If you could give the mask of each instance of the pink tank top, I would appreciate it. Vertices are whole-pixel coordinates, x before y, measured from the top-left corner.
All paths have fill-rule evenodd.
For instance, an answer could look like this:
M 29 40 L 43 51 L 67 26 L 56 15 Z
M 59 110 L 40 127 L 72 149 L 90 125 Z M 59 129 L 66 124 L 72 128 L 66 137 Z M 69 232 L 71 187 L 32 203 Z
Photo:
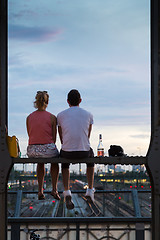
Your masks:
M 29 141 L 29 145 L 38 144 L 46 144 L 53 143 L 52 129 L 51 118 L 51 113 L 50 113 L 46 111 L 39 111 L 37 110 L 30 114 L 28 118 L 28 127 Z

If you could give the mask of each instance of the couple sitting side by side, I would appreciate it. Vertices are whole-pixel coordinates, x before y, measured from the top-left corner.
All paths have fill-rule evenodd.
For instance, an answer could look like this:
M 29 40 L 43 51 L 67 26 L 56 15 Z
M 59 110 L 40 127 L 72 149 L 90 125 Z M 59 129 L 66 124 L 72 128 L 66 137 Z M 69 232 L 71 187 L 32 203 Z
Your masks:
M 46 110 L 49 100 L 49 94 L 45 91 L 38 91 L 36 95 L 34 105 L 37 110 L 30 114 L 27 118 L 26 125 L 27 123 L 27 130 L 29 138 L 29 144 L 27 148 L 27 153 L 28 157 L 39 158 L 60 157 L 68 159 L 75 159 L 75 160 L 94 156 L 93 151 L 90 147 L 89 139 L 90 137 L 93 121 L 93 115 L 78 106 L 82 100 L 80 94 L 77 90 L 73 89 L 68 94 L 67 102 L 69 103 L 69 108 L 61 112 L 57 116 L 57 118 Z M 69 185 L 70 181 L 69 163 L 62 163 L 62 173 L 64 189 L 63 196 L 64 194 L 67 209 L 73 209 L 74 205 Z M 87 172 L 88 188 L 85 195 L 89 203 L 94 201 L 94 191 L 93 187 L 94 175 L 94 164 L 90 163 L 91 164 L 87 164 Z M 59 165 L 56 163 L 52 163 L 51 167 L 52 189 L 51 194 L 55 199 L 60 200 L 60 197 L 57 190 L 57 185 L 59 174 Z M 44 167 L 44 163 L 37 163 L 37 174 L 39 190 L 38 195 L 39 200 L 45 199 L 43 191 L 43 186 L 45 171 Z M 59 155 L 59 153 L 55 144 L 56 140 L 57 130 L 57 124 L 58 126 L 58 131 L 62 146 Z

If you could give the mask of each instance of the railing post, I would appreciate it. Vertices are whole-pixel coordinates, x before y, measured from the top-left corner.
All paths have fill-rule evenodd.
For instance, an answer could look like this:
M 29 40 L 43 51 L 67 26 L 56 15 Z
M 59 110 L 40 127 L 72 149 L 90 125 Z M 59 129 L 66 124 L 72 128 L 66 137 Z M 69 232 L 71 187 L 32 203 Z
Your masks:
M 133 205 L 134 203 L 135 216 L 137 217 L 141 217 L 141 211 L 139 203 L 138 194 L 137 190 L 135 189 L 133 189 L 132 191 Z
M 144 240 L 144 223 L 136 223 L 136 240 Z
M 22 190 L 18 190 L 17 193 L 16 204 L 14 216 L 16 217 L 20 217 L 21 204 L 22 198 Z
M 80 240 L 80 234 L 79 223 L 77 223 L 76 226 L 76 240 Z
M 11 226 L 11 240 L 20 240 L 20 224 L 16 223 L 12 223 Z

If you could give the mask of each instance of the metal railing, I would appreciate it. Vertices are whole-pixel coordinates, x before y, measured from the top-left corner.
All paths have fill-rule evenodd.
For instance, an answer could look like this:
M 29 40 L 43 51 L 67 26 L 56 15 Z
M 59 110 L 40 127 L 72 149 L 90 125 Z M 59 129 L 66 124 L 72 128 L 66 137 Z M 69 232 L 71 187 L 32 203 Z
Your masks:
M 70 163 L 74 164 L 81 163 L 91 163 L 109 165 L 114 165 L 118 164 L 125 165 L 140 165 L 145 164 L 146 166 L 147 161 L 147 157 L 143 156 L 126 156 L 122 157 L 97 157 L 78 159 L 73 159 L 57 158 L 12 158 L 13 164 L 19 163 Z
M 67 239 L 71 240 L 74 239 L 78 240 L 85 239 L 90 240 L 94 239 L 101 240 L 99 239 L 132 240 L 130 239 L 139 240 L 151 240 L 151 219 L 149 218 L 103 218 L 100 217 L 96 218 L 53 218 L 8 218 L 8 240 L 24 240 L 29 239 L 30 233 L 36 229 L 37 229 L 37 233 L 41 236 L 41 239 L 55 239 L 53 240 Z
M 137 193 L 150 193 L 150 190 L 139 190 L 135 189 L 133 190 L 96 190 L 95 194 L 122 193 L 132 193 L 132 196 L 135 213 L 135 217 L 71 217 L 67 217 L 63 218 L 61 217 L 20 217 L 20 202 L 22 198 L 22 194 L 37 194 L 37 191 L 8 191 L 8 194 L 17 194 L 17 203 L 15 206 L 15 213 L 14 217 L 8 217 L 8 240 L 18 240 L 29 239 L 31 232 L 37 229 L 36 233 L 40 235 L 41 239 L 52 239 L 56 240 L 73 239 L 79 240 L 80 239 L 97 240 L 104 239 L 115 239 L 128 240 L 132 239 L 139 240 L 151 240 L 151 217 L 142 217 L 140 213 L 140 209 L 139 204 L 137 197 Z M 72 194 L 82 193 L 86 192 L 83 190 L 72 190 Z M 50 191 L 45 191 L 46 195 L 50 193 Z M 60 190 L 59 193 L 63 193 Z

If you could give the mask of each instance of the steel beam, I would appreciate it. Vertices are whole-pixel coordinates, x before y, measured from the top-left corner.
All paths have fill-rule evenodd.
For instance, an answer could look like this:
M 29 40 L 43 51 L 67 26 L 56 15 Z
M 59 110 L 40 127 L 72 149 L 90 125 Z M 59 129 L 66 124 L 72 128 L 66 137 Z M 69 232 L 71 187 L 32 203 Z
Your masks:
M 8 72 L 8 54 L 7 56 L 8 48 L 8 18 L 7 5 L 7 1 L 5 0 L 1 0 L 0 3 L 0 125 L 3 126 L 1 125 L 7 126 L 8 124 L 8 84 L 7 80 Z
M 160 228 L 160 161 L 160 95 L 160 4 L 159 0 L 151 0 L 151 141 L 149 150 L 147 156 L 147 167 L 151 178 L 152 184 L 152 234 L 153 240 L 160 240 L 160 232 L 158 231 Z M 7 0 L 1 0 L 0 3 L 0 159 L 1 163 L 0 168 L 0 226 L 1 240 L 7 239 L 6 222 L 6 212 L 7 214 L 6 203 L 7 202 L 6 195 L 7 183 L 8 175 L 12 166 L 12 160 L 9 155 L 6 144 L 5 131 L 5 126 L 7 126 L 7 107 L 8 109 L 7 96 L 8 87 L 7 78 L 7 44 L 8 40 L 7 31 L 7 11 L 8 13 L 7 5 Z M 103 164 L 102 160 L 100 158 L 100 163 Z M 125 160 L 121 162 L 124 164 Z
M 152 185 L 152 240 L 160 240 L 160 230 L 159 232 L 160 226 L 160 0 L 151 0 L 151 140 L 149 150 L 147 156 L 147 167 L 150 177 Z
M 7 73 L 8 71 L 7 62 L 7 57 L 8 29 L 8 15 L 7 0 L 1 0 L 0 3 L 0 236 L 1 240 L 6 240 L 7 238 L 7 186 L 7 182 L 9 173 L 12 166 L 12 160 L 9 155 L 6 142 L 6 131 L 8 116 L 7 118 L 8 108 L 8 101 L 7 103 L 8 95 L 7 96 L 8 89 Z

